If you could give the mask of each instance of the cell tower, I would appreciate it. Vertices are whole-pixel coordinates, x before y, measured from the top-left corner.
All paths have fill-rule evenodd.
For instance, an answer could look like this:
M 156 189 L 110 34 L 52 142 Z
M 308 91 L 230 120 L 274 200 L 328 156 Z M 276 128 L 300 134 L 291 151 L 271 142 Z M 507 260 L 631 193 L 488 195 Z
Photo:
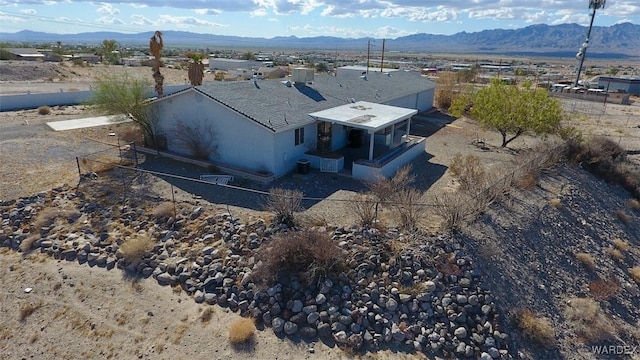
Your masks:
M 580 76 L 582 69 L 587 48 L 589 44 L 591 32 L 596 12 L 597 8 L 598 9 L 604 8 L 606 0 L 589 0 L 589 9 L 592 9 L 590 23 L 587 34 L 585 42 L 583 43 L 576 56 L 579 62 L 576 78 L 574 83 L 574 87 L 577 87 L 579 82 Z

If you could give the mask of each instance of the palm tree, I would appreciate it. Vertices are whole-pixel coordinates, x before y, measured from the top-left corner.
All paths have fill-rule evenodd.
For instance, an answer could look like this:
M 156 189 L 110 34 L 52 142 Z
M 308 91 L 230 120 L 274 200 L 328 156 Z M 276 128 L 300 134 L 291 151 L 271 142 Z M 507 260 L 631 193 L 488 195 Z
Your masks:
M 156 31 L 150 40 L 149 46 L 151 55 L 154 56 L 154 62 L 152 67 L 154 82 L 155 80 L 155 89 L 158 97 L 163 97 L 163 84 L 164 76 L 160 72 L 161 56 L 163 45 L 162 32 Z
M 202 62 L 203 54 L 190 52 L 185 55 L 192 60 L 188 65 L 188 74 L 189 80 L 192 86 L 197 86 L 202 85 L 202 83 L 204 72 L 204 65 Z

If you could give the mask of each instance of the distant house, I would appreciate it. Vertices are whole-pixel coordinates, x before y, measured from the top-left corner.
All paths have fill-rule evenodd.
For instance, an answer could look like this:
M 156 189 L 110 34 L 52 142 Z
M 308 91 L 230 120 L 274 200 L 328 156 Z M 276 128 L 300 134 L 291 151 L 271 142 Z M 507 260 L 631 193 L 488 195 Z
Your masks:
M 609 93 L 616 92 L 621 92 L 625 93 L 630 94 L 640 95 L 640 77 L 633 78 L 631 77 L 618 77 L 600 76 L 598 80 L 598 87 L 602 89 L 608 90 Z
M 379 67 L 376 68 L 371 65 L 368 69 L 366 66 L 356 65 L 350 65 L 348 66 L 341 66 L 336 69 L 336 76 L 340 77 L 345 76 L 360 76 L 364 74 L 375 72 L 381 73 L 381 71 Z M 384 73 L 393 73 L 401 70 L 397 69 L 383 68 L 382 71 Z
M 4 50 L 8 52 L 15 60 L 45 60 L 45 55 L 36 49 L 30 48 L 5 48 Z
M 432 109 L 435 84 L 418 73 L 398 72 L 391 74 L 371 73 L 366 78 L 354 77 L 315 76 L 312 69 L 294 69 L 288 80 L 257 80 L 207 83 L 152 101 L 153 112 L 158 115 L 157 132 L 165 139 L 168 151 L 189 155 L 187 150 L 179 146 L 177 126 L 193 129 L 204 135 L 212 130 L 217 144 L 216 155 L 209 158 L 218 164 L 250 172 L 269 173 L 273 178 L 285 175 L 296 169 L 301 161 L 306 162 L 313 168 L 370 179 L 378 175 L 388 176 L 393 174 L 398 168 L 425 151 L 424 139 L 409 136 L 411 118 L 414 114 Z
M 224 58 L 210 57 L 209 60 L 209 70 L 220 70 L 225 71 L 237 69 L 241 68 L 246 69 L 258 68 L 263 65 L 263 62 L 251 60 L 231 59 Z

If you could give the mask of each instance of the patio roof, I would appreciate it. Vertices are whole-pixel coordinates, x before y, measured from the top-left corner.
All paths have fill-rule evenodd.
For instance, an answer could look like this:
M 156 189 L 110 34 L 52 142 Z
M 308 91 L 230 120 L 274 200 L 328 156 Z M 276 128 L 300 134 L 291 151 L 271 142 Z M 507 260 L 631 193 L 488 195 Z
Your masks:
M 410 118 L 417 113 L 417 110 L 363 101 L 353 103 L 339 106 L 309 114 L 314 119 L 343 125 L 365 130 L 371 134 L 382 129 Z

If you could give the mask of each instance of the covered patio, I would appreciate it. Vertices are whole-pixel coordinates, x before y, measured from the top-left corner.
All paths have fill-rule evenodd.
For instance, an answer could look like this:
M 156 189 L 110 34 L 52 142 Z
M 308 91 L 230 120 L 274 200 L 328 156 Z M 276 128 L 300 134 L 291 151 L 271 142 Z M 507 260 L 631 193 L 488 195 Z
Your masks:
M 416 114 L 417 110 L 381 104 L 360 101 L 309 114 L 318 123 L 318 136 L 316 150 L 308 153 L 312 160 L 312 166 L 319 168 L 323 171 L 340 172 L 344 170 L 351 170 L 351 175 L 355 177 L 365 177 L 365 175 L 357 176 L 371 171 L 362 171 L 363 167 L 377 169 L 378 173 L 383 166 L 390 165 L 384 172 L 388 174 L 397 161 L 387 164 L 398 157 L 406 163 L 412 159 L 413 153 L 418 153 L 420 149 L 413 149 L 410 154 L 406 154 L 407 149 L 413 146 L 415 142 L 411 141 L 408 136 L 411 124 L 411 117 Z
M 417 110 L 362 101 L 344 105 L 321 111 L 308 114 L 316 120 L 334 124 L 339 124 L 349 128 L 360 129 L 370 137 L 368 159 L 370 161 L 374 160 L 375 137 L 376 133 L 389 128 L 389 137 L 390 141 L 385 141 L 385 145 L 389 146 L 390 149 L 401 144 L 400 140 L 396 142 L 395 125 L 407 120 L 407 126 L 405 134 L 409 135 L 410 129 L 411 117 L 417 113 Z M 332 148 L 331 151 L 338 150 Z

